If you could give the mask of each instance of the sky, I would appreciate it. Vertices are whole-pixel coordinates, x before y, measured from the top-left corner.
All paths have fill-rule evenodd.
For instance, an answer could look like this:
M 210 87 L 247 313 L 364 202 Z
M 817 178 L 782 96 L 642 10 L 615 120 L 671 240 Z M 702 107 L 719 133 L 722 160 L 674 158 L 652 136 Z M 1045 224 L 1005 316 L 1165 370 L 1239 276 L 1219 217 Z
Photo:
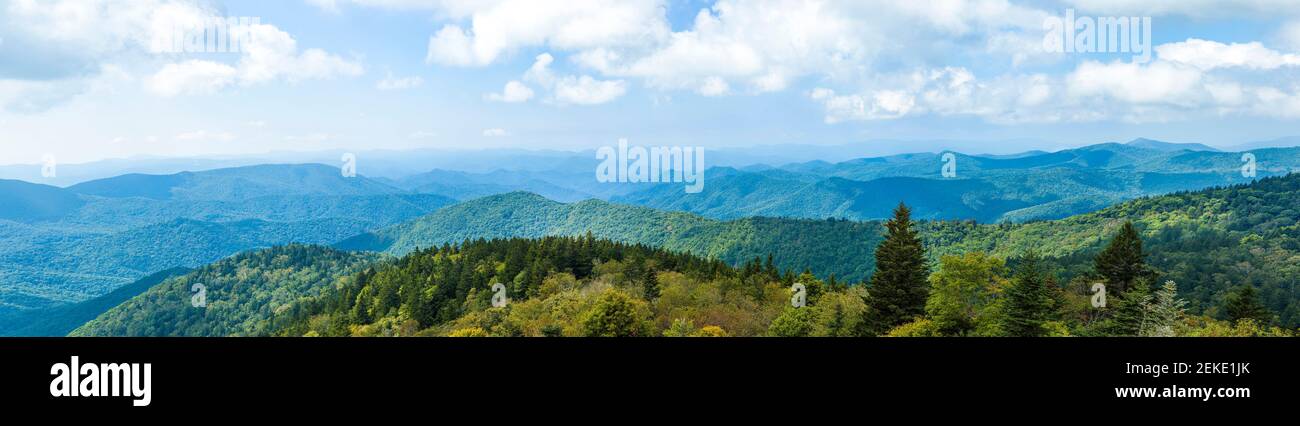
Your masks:
M 1061 148 L 1142 137 L 1223 146 L 1300 134 L 1300 0 L 1066 0 L 1054 1 L 966 0 L 907 1 L 689 0 L 0 0 L 0 164 L 34 164 L 51 155 L 66 163 L 139 156 L 214 156 L 280 151 L 503 148 L 589 150 L 627 138 L 632 144 L 722 147 L 787 144 L 900 144 L 922 140 L 967 140 L 987 144 L 986 152 Z M 183 52 L 164 42 L 175 28 L 217 17 L 257 19 L 241 52 Z M 1067 13 L 1090 21 L 1133 16 L 1129 52 L 1105 45 L 1091 53 L 1079 33 L 1061 28 Z M 1066 50 L 1066 31 L 1075 42 Z

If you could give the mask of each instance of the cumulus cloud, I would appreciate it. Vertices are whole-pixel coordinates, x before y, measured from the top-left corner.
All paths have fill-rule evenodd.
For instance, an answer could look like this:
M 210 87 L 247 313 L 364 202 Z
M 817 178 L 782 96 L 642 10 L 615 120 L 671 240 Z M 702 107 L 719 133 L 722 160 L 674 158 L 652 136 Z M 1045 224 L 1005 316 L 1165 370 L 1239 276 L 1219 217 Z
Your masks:
M 524 84 L 518 81 L 511 81 L 506 84 L 501 93 L 491 93 L 485 96 L 487 99 L 492 101 L 510 103 L 516 103 L 525 102 L 533 98 L 534 94 L 533 90 Z
M 597 80 L 589 76 L 567 76 L 559 80 L 554 87 L 554 96 L 556 101 L 562 104 L 594 105 L 606 103 L 616 99 L 626 93 L 626 83 L 620 80 L 614 81 Z
M 1163 62 L 1157 62 L 1147 65 L 1119 62 L 1105 64 L 1093 61 L 1086 61 L 1066 77 L 1071 93 L 1077 96 L 1100 96 L 1128 103 L 1161 103 L 1184 104 L 1190 103 L 1192 97 L 1196 96 L 1202 82 L 1202 74 L 1194 68 Z
M 1155 50 L 1162 60 L 1186 64 L 1204 70 L 1212 70 L 1218 68 L 1240 67 L 1261 70 L 1270 70 L 1286 66 L 1300 66 L 1300 55 L 1282 53 L 1266 47 L 1259 42 L 1225 44 L 1219 42 L 1197 39 L 1189 40 L 1157 46 Z
M 146 79 L 146 88 L 159 96 L 174 96 L 180 94 L 212 93 L 234 84 L 246 86 L 280 80 L 292 83 L 315 79 L 327 79 L 343 76 L 358 76 L 365 72 L 360 64 L 317 49 L 307 49 L 299 52 L 296 40 L 287 33 L 271 25 L 257 24 L 250 27 L 251 39 L 245 42 L 240 58 L 233 66 L 218 62 L 203 60 L 193 60 L 165 65 L 161 70 Z
M 448 1 L 441 4 L 443 12 L 455 18 L 470 18 L 469 28 L 454 24 L 445 25 L 429 39 L 426 61 L 433 63 L 458 66 L 480 66 L 494 63 L 502 56 L 521 47 L 544 46 L 567 50 L 614 46 L 636 46 L 664 37 L 670 31 L 663 13 L 663 0 L 572 0 L 561 2 L 543 2 L 532 0 L 499 0 L 495 1 L 469 2 Z
M 550 68 L 555 58 L 547 52 L 537 56 L 533 64 L 523 75 L 523 80 L 536 85 L 550 92 L 547 102 L 562 105 L 595 105 L 610 102 L 624 95 L 628 89 L 624 80 L 600 80 L 588 75 L 559 75 Z M 490 101 L 507 102 L 524 102 L 533 98 L 535 92 L 521 81 L 510 81 L 505 86 L 502 93 L 490 93 L 484 97 Z
M 163 41 L 171 39 L 177 26 L 205 24 L 223 15 L 207 2 L 192 0 L 16 0 L 0 5 L 0 36 L 11 41 L 0 46 L 0 77 L 24 81 L 55 81 L 63 87 L 52 92 L 67 93 L 100 79 L 103 69 L 153 69 L 151 75 L 138 79 L 149 92 L 165 96 L 211 93 L 232 85 L 249 85 L 273 81 L 292 82 L 345 75 L 358 75 L 363 71 L 359 64 L 317 49 L 300 50 L 292 36 L 271 25 L 260 24 L 250 27 L 254 41 L 245 44 L 243 53 L 234 62 L 191 59 L 159 64 L 155 61 L 166 57 L 145 55 L 166 50 Z
M 149 91 L 161 96 L 174 96 L 182 94 L 211 94 L 235 82 L 239 71 L 234 67 L 224 64 L 210 61 L 196 60 L 192 60 L 184 62 L 168 64 L 155 74 L 147 78 L 145 84 Z

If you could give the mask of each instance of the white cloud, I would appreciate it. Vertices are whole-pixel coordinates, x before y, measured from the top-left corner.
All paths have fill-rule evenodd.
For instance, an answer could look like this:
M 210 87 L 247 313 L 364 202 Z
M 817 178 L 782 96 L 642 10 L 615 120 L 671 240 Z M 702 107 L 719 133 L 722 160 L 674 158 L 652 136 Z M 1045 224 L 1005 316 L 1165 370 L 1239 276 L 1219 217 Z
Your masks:
M 1196 39 L 1190 39 L 1185 41 L 1160 45 L 1155 48 L 1160 59 L 1189 65 L 1204 70 L 1212 70 L 1218 68 L 1240 67 L 1261 70 L 1270 70 L 1286 66 L 1300 66 L 1300 55 L 1282 53 L 1265 47 L 1259 42 L 1223 44 L 1219 42 Z
M 504 137 L 510 135 L 506 130 L 499 128 L 492 128 L 490 129 L 485 129 L 482 133 L 484 137 Z
M 278 80 L 294 83 L 305 80 L 334 78 L 341 76 L 356 76 L 364 73 L 364 68 L 359 64 L 317 49 L 308 49 L 299 53 L 296 41 L 287 33 L 271 25 L 259 24 L 250 26 L 252 38 L 244 44 L 244 51 L 234 66 L 212 61 L 194 60 L 166 65 L 158 72 L 147 78 L 146 88 L 159 96 L 174 96 L 180 94 L 203 94 L 215 92 L 233 84 L 248 86 Z
M 408 137 L 411 139 L 428 139 L 436 137 L 438 133 L 431 131 L 417 131 L 411 133 Z
M 387 77 L 376 83 L 376 88 L 383 91 L 406 90 L 421 87 L 425 81 L 420 76 L 403 77 L 394 77 L 390 72 Z
M 112 67 L 119 69 L 152 68 L 158 70 L 141 80 L 150 92 L 166 96 L 193 93 L 211 93 L 234 84 L 249 85 L 276 80 L 291 82 L 347 75 L 358 75 L 363 71 L 360 65 L 317 49 L 299 50 L 294 39 L 288 34 L 271 25 L 252 25 L 253 42 L 244 44 L 245 50 L 235 63 L 207 60 L 185 60 L 153 66 L 160 57 L 144 55 L 158 50 L 177 26 L 204 23 L 211 19 L 223 16 L 223 12 L 202 1 L 192 0 L 16 0 L 0 5 L 0 32 L 4 37 L 22 41 L 17 49 L 0 49 L 0 64 L 8 62 L 6 55 L 17 55 L 15 60 L 35 65 L 26 67 L 21 78 L 32 80 L 60 81 L 64 84 L 74 86 L 96 78 L 102 70 Z M 0 79 L 4 78 L 7 67 L 0 65 Z
M 453 18 L 468 19 L 471 25 L 467 28 L 454 24 L 445 25 L 429 39 L 427 61 L 446 65 L 463 66 L 480 66 L 494 63 L 503 55 L 522 47 L 543 46 L 566 50 L 613 46 L 637 46 L 664 37 L 669 31 L 663 12 L 663 0 L 571 0 L 560 2 L 544 2 L 532 0 L 498 0 L 477 2 L 451 1 L 441 3 L 442 11 Z
M 167 64 L 159 71 L 145 80 L 146 89 L 158 95 L 170 97 L 182 94 L 209 94 L 214 93 L 236 81 L 239 71 L 233 67 L 225 64 L 210 61 L 196 60 L 191 60 L 186 62 Z
M 717 77 L 713 77 L 705 80 L 701 87 L 697 90 L 701 95 L 708 96 L 719 96 L 727 94 L 730 90 L 729 84 L 724 79 Z
M 1194 68 L 1158 61 L 1148 65 L 1119 62 L 1105 64 L 1093 61 L 1086 61 L 1066 77 L 1070 92 L 1077 96 L 1101 96 L 1129 103 L 1168 103 L 1183 104 L 1190 97 L 1198 95 L 1198 90 L 1202 81 L 1202 74 Z
M 554 57 L 547 52 L 537 56 L 534 63 L 523 75 L 523 80 L 530 82 L 550 91 L 548 102 L 561 105 L 575 104 L 580 105 L 593 105 L 607 103 L 625 95 L 628 86 L 624 80 L 600 80 L 588 75 L 558 75 L 549 68 L 554 61 Z M 533 91 L 521 83 L 514 81 L 506 84 L 504 92 L 500 94 L 490 94 L 486 97 L 490 100 L 509 102 L 513 100 L 521 102 L 533 97 Z
M 838 95 L 834 90 L 823 88 L 818 88 L 813 90 L 810 96 L 813 100 L 822 102 L 826 110 L 826 120 L 829 124 L 849 120 L 874 120 L 898 118 L 907 114 L 915 104 L 915 99 L 910 95 L 901 91 L 883 91 L 867 94 Z
M 554 96 L 556 101 L 562 104 L 594 105 L 610 102 L 626 93 L 626 84 L 623 80 L 611 81 L 598 80 L 584 74 L 582 77 L 568 76 L 558 81 L 554 88 Z
M 518 81 L 510 81 L 504 87 L 502 93 L 491 93 L 486 95 L 486 99 L 497 102 L 516 103 L 525 102 L 533 98 L 534 92 L 531 88 Z

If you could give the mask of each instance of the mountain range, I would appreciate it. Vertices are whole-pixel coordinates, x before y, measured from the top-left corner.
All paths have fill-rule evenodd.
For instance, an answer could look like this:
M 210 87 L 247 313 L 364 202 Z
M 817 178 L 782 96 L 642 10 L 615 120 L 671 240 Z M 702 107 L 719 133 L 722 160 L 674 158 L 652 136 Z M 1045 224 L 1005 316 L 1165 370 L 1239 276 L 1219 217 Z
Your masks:
M 399 223 L 431 212 L 455 201 L 438 195 L 414 193 L 363 177 L 344 177 L 336 167 L 309 165 L 264 165 L 165 175 L 133 174 L 87 182 L 63 188 L 13 181 L 0 181 L 0 198 L 5 201 L 0 212 L 0 312 L 50 307 L 87 300 L 161 270 L 176 267 L 196 267 L 248 249 L 294 243 L 329 244 L 377 227 Z
M 296 243 L 330 245 L 349 250 L 373 250 L 401 256 L 411 250 L 479 238 L 593 234 L 618 241 L 641 243 L 737 263 L 772 254 L 784 268 L 811 268 L 819 274 L 856 282 L 871 271 L 870 253 L 879 239 L 879 220 L 902 200 L 939 236 L 966 220 L 1015 226 L 960 225 L 988 240 L 997 238 L 989 229 L 1033 230 L 1048 224 L 1075 223 L 1157 195 L 1247 183 L 1257 179 L 1242 175 L 1243 153 L 1220 152 L 1209 146 L 1140 140 L 1123 144 L 1109 143 L 1062 151 L 995 155 L 924 153 L 831 162 L 819 161 L 709 168 L 704 193 L 687 195 L 679 184 L 604 184 L 593 179 L 595 159 L 550 152 L 537 154 L 513 165 L 527 168 L 484 171 L 435 170 L 387 177 L 343 177 L 338 168 L 316 164 L 259 165 L 172 174 L 128 174 L 61 187 L 0 179 L 0 311 L 0 316 L 79 304 L 171 267 L 195 268 L 246 250 Z M 1265 148 L 1252 151 L 1259 179 L 1300 170 L 1300 148 Z M 1061 237 L 1059 228 L 1052 238 L 1055 256 L 1069 256 L 1095 249 L 1096 235 Z M 936 246 L 975 247 L 967 235 L 959 239 L 936 237 Z M 943 166 L 954 162 L 956 177 L 943 177 Z M 979 246 L 1006 255 L 1005 246 Z M 860 262 L 827 262 L 836 258 L 866 259 Z M 1113 227 L 1112 221 L 1090 226 Z
M 468 241 L 496 238 L 588 235 L 604 240 L 655 247 L 723 261 L 738 266 L 771 255 L 772 266 L 791 271 L 807 270 L 823 278 L 837 276 L 840 282 L 861 282 L 874 266 L 872 251 L 884 233 L 880 222 L 762 218 L 719 221 L 694 215 L 591 200 L 566 205 L 530 193 L 510 193 L 464 202 L 411 221 L 349 239 L 333 248 L 293 246 L 244 253 L 181 277 L 170 278 L 81 327 L 74 335 L 255 335 L 272 333 L 288 312 L 302 308 L 293 303 L 322 303 L 314 298 L 334 285 L 367 278 L 354 275 L 361 269 L 426 248 L 443 247 Z M 1300 301 L 1295 296 L 1294 278 L 1300 274 L 1300 216 L 1300 173 L 1245 184 L 1139 199 L 1068 219 L 1020 224 L 980 224 L 969 221 L 922 221 L 916 225 L 932 263 L 944 256 L 980 251 L 1011 260 L 1033 250 L 1046 256 L 1057 279 L 1087 288 L 1092 258 L 1125 222 L 1133 222 L 1146 242 L 1147 259 L 1161 280 L 1174 281 L 1190 312 L 1214 316 L 1229 290 L 1244 284 L 1257 287 L 1265 303 L 1279 314 L 1277 322 L 1289 328 L 1300 324 Z M 185 310 L 189 285 L 198 282 L 219 286 L 211 295 L 231 302 L 220 311 Z M 392 256 L 360 258 L 346 253 L 381 251 Z M 275 295 L 275 302 L 252 303 Z M 234 277 L 240 269 L 248 279 Z

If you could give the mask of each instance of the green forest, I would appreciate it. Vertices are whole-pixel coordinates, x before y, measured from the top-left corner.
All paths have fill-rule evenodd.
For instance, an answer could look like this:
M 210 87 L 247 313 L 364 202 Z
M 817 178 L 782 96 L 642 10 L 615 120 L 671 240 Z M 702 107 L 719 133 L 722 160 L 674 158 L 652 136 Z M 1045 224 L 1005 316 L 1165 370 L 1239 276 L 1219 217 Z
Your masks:
M 81 327 L 72 335 L 257 336 L 1202 336 L 1291 336 L 1298 326 L 1293 281 L 1298 273 L 1300 174 L 1241 185 L 1136 200 L 1094 213 L 1056 221 L 985 225 L 964 221 L 913 221 L 909 207 L 900 203 L 888 222 L 761 219 L 720 222 L 683 214 L 614 205 L 623 216 L 609 214 L 606 203 L 588 202 L 566 205 L 514 194 L 458 205 L 398 228 L 402 250 L 379 254 L 297 245 L 244 253 L 168 280 Z M 494 225 L 499 233 L 420 247 L 441 229 L 457 229 L 458 235 Z M 192 308 L 193 283 L 206 284 L 207 307 Z M 754 244 L 756 234 L 784 236 L 772 245 Z M 585 234 L 557 232 L 574 223 L 585 224 Z M 726 256 L 700 254 L 724 247 Z M 826 270 L 866 272 L 840 275 Z M 365 238 L 383 240 L 382 232 Z M 645 219 L 665 219 L 646 226 Z
M 850 337 L 895 336 L 1288 336 L 1293 333 L 1278 326 L 1277 315 L 1264 306 L 1254 286 L 1242 285 L 1232 290 L 1218 310 L 1222 318 L 1189 314 L 1175 282 L 1163 280 L 1145 261 L 1148 255 L 1135 228 L 1127 223 L 1089 264 L 1088 278 L 1063 283 L 1036 251 L 1010 261 L 979 251 L 943 256 L 932 269 L 906 207 L 899 206 L 876 253 L 876 270 L 865 283 L 818 279 L 809 272 L 781 271 L 768 259 L 756 259 L 739 267 L 666 251 L 586 237 L 480 240 L 417 251 L 399 260 L 366 270 L 332 291 L 303 304 L 276 334 L 286 336 L 710 336 Z M 1098 292 L 1087 283 L 1104 284 L 1106 303 L 1098 307 Z M 499 282 L 500 296 L 492 290 Z

